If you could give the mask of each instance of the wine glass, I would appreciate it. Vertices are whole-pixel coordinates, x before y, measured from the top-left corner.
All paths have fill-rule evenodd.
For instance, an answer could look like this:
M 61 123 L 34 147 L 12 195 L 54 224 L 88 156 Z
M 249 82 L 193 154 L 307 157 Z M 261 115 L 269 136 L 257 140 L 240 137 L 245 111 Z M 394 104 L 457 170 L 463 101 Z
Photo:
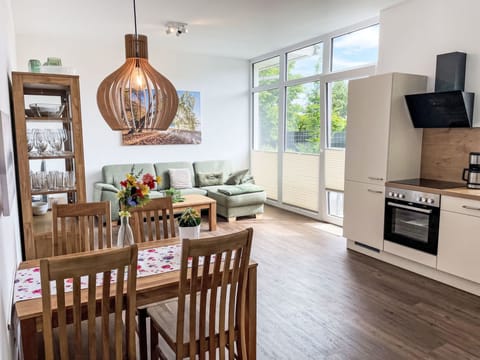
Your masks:
M 40 154 L 44 154 L 46 151 L 48 147 L 48 140 L 46 135 L 45 130 L 40 130 L 40 129 L 35 132 L 35 146 Z
M 47 131 L 47 135 L 48 141 L 50 145 L 53 150 L 53 153 L 57 155 L 61 154 L 62 146 L 63 142 L 61 133 L 61 129 L 52 129 Z
M 33 155 L 33 151 L 35 147 L 35 135 L 36 129 L 27 129 L 26 136 L 27 134 L 27 150 L 30 155 Z

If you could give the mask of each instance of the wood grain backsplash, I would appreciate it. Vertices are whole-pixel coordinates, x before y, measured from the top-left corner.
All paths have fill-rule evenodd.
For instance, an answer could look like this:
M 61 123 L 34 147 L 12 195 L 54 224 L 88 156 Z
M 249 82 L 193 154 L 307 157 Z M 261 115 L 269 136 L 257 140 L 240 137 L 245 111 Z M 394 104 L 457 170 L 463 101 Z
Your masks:
M 480 128 L 448 128 L 446 129 L 423 129 L 423 135 L 421 169 L 421 178 L 436 179 L 449 181 L 462 182 L 462 177 L 463 169 L 468 167 L 469 161 L 469 152 L 480 152 Z

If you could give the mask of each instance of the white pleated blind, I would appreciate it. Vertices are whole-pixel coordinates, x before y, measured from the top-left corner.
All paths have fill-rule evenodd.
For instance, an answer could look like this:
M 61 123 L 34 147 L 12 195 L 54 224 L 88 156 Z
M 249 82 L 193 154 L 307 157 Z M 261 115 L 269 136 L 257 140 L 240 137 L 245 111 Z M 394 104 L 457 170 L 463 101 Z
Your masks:
M 278 156 L 277 152 L 255 151 L 251 151 L 251 157 L 252 175 L 254 176 L 256 184 L 263 186 L 265 189 L 269 199 L 278 200 Z

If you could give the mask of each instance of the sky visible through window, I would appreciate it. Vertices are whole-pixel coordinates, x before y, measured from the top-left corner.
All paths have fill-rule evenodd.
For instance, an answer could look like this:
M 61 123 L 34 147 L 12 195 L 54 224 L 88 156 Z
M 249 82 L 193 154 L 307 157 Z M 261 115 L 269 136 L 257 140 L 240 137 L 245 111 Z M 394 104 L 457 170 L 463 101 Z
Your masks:
M 366 65 L 367 64 L 373 64 L 377 63 L 378 53 L 379 24 L 340 36 L 332 39 L 332 71 L 337 71 Z

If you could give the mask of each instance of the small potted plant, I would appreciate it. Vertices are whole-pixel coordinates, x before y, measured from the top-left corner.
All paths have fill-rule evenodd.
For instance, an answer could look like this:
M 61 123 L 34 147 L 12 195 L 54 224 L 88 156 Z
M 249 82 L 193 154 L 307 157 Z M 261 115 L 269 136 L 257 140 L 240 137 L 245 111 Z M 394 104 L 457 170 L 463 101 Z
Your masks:
M 188 238 L 191 239 L 198 239 L 200 236 L 200 229 L 201 217 L 199 213 L 194 209 L 189 207 L 183 211 L 181 215 L 178 219 L 179 231 L 179 235 L 180 239 Z

